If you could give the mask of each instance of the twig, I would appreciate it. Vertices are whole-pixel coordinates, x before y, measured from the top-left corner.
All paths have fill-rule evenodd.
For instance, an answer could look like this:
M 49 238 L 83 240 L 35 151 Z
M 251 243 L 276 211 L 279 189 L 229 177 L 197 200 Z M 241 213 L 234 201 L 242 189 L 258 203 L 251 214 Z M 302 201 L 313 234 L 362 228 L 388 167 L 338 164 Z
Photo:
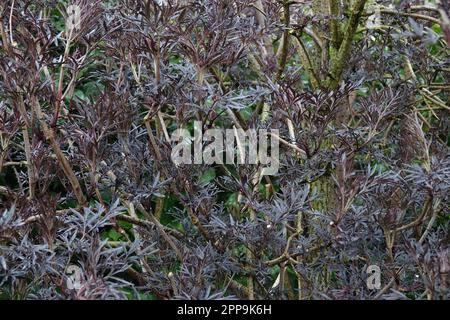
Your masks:
M 48 126 L 45 120 L 45 118 L 39 103 L 36 97 L 33 97 L 33 103 L 34 111 L 37 116 L 42 130 L 47 140 L 49 141 L 61 167 L 69 181 L 72 187 L 76 197 L 79 204 L 83 206 L 87 203 L 83 193 L 79 182 L 71 166 L 60 148 L 59 144 L 56 140 L 54 131 L 50 128 Z
M 138 203 L 137 205 L 137 209 L 143 213 L 144 213 L 147 218 L 155 225 L 157 229 L 175 253 L 180 262 L 184 261 L 183 260 L 183 256 L 181 252 L 166 232 L 163 225 L 150 213 L 146 211 L 142 204 Z
M 273 132 L 269 132 L 268 134 L 278 140 L 283 144 L 287 146 L 297 152 L 302 158 L 306 158 L 307 156 L 306 152 L 295 145 L 285 140 L 274 133 Z
M 442 23 L 441 22 L 439 19 L 426 15 L 414 13 L 408 13 L 395 11 L 393 10 L 382 9 L 381 8 L 380 13 L 392 15 L 396 15 L 414 18 L 429 21 L 438 24 Z

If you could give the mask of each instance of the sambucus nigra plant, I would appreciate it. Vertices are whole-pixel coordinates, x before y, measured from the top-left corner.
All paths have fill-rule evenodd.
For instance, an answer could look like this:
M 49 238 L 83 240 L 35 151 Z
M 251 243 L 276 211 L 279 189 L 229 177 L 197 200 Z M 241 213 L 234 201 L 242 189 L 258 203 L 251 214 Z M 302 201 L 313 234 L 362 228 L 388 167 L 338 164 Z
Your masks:
M 186 299 L 449 299 L 449 242 L 448 237 L 450 184 L 449 121 L 450 62 L 448 46 L 450 42 L 449 1 L 412 1 L 332 0 L 282 1 L 268 0 L 150 0 L 72 1 L 81 11 L 81 23 L 70 32 L 65 27 L 67 1 L 17 0 L 0 2 L 0 297 L 5 298 L 34 299 L 122 299 L 133 298 Z M 192 129 L 194 121 L 201 121 L 203 128 L 278 129 L 281 146 L 279 173 L 274 176 L 261 176 L 262 165 L 175 165 L 171 159 L 171 133 L 180 128 Z M 369 265 L 378 265 L 382 273 L 380 289 L 374 291 L 365 284 Z M 78 270 L 75 288 L 69 272 Z

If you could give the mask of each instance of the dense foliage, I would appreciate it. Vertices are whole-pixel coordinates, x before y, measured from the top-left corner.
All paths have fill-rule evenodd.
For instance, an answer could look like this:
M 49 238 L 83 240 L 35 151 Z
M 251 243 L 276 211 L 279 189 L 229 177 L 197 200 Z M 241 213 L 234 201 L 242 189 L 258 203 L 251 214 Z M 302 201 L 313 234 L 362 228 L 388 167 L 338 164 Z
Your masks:
M 66 0 L 0 0 L 0 297 L 8 299 L 228 299 L 449 299 L 450 120 L 449 116 L 450 66 L 450 5 L 448 1 L 292 0 L 124 0 L 110 1 L 78 0 L 71 2 L 81 7 L 81 25 L 70 32 L 66 27 Z M 261 176 L 261 165 L 175 165 L 170 157 L 174 143 L 169 137 L 178 127 L 193 130 L 193 121 L 201 121 L 203 128 L 278 128 L 281 145 L 279 174 L 272 176 Z M 366 284 L 368 266 L 381 267 L 381 289 L 371 289 Z M 71 271 L 76 270 L 78 283 L 73 287 Z

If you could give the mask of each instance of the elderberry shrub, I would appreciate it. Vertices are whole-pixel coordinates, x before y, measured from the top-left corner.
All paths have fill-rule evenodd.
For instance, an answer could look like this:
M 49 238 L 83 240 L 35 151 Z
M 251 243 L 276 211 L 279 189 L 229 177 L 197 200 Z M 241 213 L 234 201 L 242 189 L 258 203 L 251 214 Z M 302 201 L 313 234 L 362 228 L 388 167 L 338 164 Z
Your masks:
M 294 1 L 260 0 L 135 0 L 97 1 L 17 0 L 0 2 L 0 298 L 9 299 L 449 299 L 449 246 L 448 242 L 450 171 L 449 135 L 450 45 L 449 2 L 362 0 L 347 1 L 321 0 Z M 278 172 L 265 176 L 263 163 L 173 163 L 172 150 L 179 143 L 172 136 L 179 129 L 194 133 L 194 122 L 201 123 L 199 130 L 279 130 L 269 138 L 279 143 Z M 245 153 L 246 143 L 232 147 Z M 211 141 L 200 141 L 203 152 Z

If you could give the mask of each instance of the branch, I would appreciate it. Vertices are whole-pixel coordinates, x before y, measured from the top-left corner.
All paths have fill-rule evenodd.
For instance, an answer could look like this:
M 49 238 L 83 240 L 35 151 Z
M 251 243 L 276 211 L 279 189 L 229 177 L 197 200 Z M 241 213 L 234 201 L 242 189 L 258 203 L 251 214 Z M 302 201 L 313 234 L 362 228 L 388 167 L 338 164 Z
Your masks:
M 392 10 L 382 9 L 381 8 L 380 13 L 392 15 L 397 15 L 401 16 L 410 17 L 414 18 L 429 21 L 438 24 L 442 23 L 441 22 L 439 19 L 426 15 L 414 13 L 411 13 L 399 12 Z
M 283 7 L 284 29 L 284 30 L 281 43 L 281 52 L 279 62 L 279 66 L 276 78 L 278 80 L 280 79 L 284 71 L 287 61 L 288 52 L 290 36 L 290 32 L 289 28 L 290 24 L 290 4 L 288 0 L 284 0 Z
M 326 85 L 326 87 L 333 90 L 337 88 L 341 78 L 346 61 L 347 61 L 350 49 L 353 42 L 353 38 L 355 34 L 363 12 L 367 0 L 357 0 L 354 5 L 351 11 L 350 17 L 348 21 L 345 29 L 344 36 L 343 40 L 338 52 L 332 57 L 331 66 Z
M 57 158 L 59 164 L 69 181 L 73 189 L 75 195 L 79 204 L 83 206 L 87 203 L 83 193 L 79 182 L 70 164 L 67 159 L 64 155 L 57 141 L 56 140 L 54 131 L 50 128 L 45 121 L 45 118 L 39 103 L 34 96 L 33 101 L 34 112 L 36 113 L 39 123 L 44 134 L 46 138 L 49 142 Z

